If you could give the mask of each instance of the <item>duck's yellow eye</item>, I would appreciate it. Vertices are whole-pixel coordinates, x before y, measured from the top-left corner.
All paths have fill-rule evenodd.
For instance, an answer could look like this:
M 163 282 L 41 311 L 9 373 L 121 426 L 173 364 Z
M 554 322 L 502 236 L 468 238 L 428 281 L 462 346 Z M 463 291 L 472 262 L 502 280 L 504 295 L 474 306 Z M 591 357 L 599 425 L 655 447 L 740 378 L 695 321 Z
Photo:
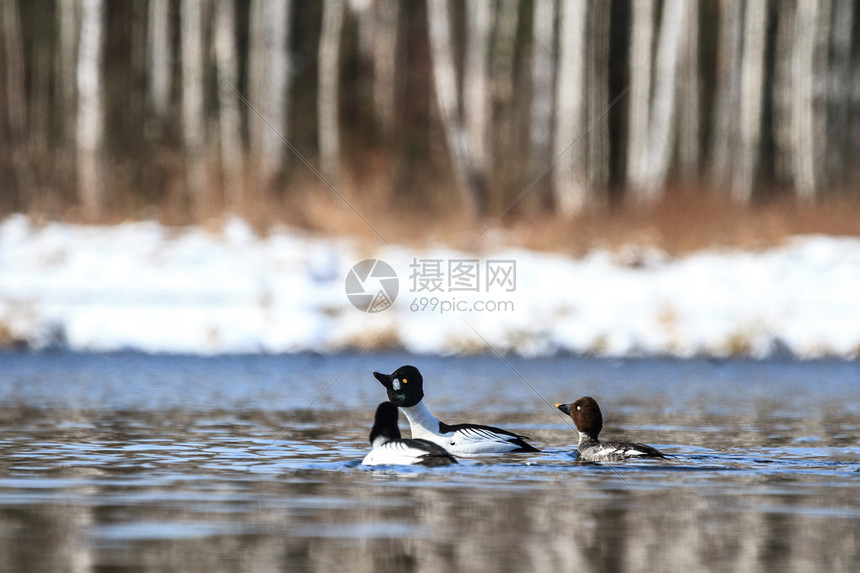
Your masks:
M 576 408 L 578 411 L 581 410 L 581 406 L 577 406 L 577 408 Z
M 405 384 L 407 383 L 407 379 L 401 379 L 402 383 Z

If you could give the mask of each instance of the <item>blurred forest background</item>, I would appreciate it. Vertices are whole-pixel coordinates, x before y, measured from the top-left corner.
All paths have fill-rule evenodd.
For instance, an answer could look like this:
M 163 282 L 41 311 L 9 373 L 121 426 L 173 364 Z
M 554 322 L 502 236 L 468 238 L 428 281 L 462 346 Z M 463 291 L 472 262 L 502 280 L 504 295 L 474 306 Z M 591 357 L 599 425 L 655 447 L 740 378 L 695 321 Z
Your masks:
M 281 221 L 326 231 L 370 232 L 338 194 L 375 224 L 387 229 L 382 219 L 430 224 L 430 220 L 489 221 L 504 212 L 506 225 L 518 221 L 605 230 L 613 216 L 662 218 L 668 228 L 681 222 L 700 230 L 744 220 L 753 234 L 774 219 L 780 232 L 817 231 L 860 233 L 860 50 L 857 0 L 650 0 L 622 1 L 492 0 L 399 2 L 395 0 L 325 0 L 318 2 L 263 0 L 1 0 L 0 7 L 0 215 L 21 211 L 38 218 L 98 222 L 152 217 L 169 224 L 199 222 L 232 212 L 260 225 Z

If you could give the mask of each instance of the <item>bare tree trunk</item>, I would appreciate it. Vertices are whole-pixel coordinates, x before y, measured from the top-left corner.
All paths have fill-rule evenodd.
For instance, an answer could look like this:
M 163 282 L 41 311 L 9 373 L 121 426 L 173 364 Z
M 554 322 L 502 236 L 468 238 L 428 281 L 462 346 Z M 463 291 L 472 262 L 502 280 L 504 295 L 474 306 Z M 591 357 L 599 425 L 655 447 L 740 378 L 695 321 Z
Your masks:
M 172 66 L 170 0 L 149 0 L 149 25 L 147 29 L 149 53 L 148 63 L 149 67 L 148 99 L 157 117 L 160 121 L 165 119 L 170 111 L 171 95 Z
M 58 15 L 57 78 L 59 108 L 63 141 L 73 149 L 72 143 L 75 137 L 76 99 L 76 59 L 79 27 L 78 18 L 78 0 L 59 0 L 57 6 Z
M 203 85 L 204 77 L 203 30 L 203 9 L 202 0 L 182 0 L 181 6 L 182 30 L 182 74 L 183 88 L 182 92 L 183 132 L 187 178 L 187 185 L 190 196 L 191 212 L 198 220 L 207 214 L 209 197 L 206 164 L 205 160 L 206 124 L 204 116 L 204 96 Z
M 585 38 L 587 7 L 585 2 L 562 2 L 560 9 L 559 50 L 556 107 L 556 125 L 553 154 L 558 159 L 553 169 L 553 188 L 555 206 L 563 217 L 570 217 L 582 211 L 590 200 L 590 190 L 585 175 L 585 156 L 587 149 L 584 143 L 567 149 L 580 135 L 584 125 L 583 118 L 586 91 L 584 86 L 586 57 Z
M 854 23 L 854 0 L 834 0 L 833 7 L 832 54 L 832 63 L 828 70 L 828 127 L 829 137 L 827 155 L 827 172 L 831 174 L 834 185 L 843 185 L 846 180 L 846 153 L 850 145 L 849 135 L 850 121 L 849 111 L 851 98 L 851 63 L 852 35 Z
M 655 5 L 653 0 L 638 0 L 632 3 L 630 54 L 630 90 L 628 107 L 627 178 L 629 183 L 634 187 L 640 186 L 647 171 L 650 118 L 650 103 L 652 68 L 652 51 L 654 28 L 654 11 Z
M 102 0 L 80 0 L 80 41 L 78 49 L 77 82 L 78 99 L 77 112 L 77 173 L 78 191 L 84 217 L 92 222 L 102 216 L 105 202 L 105 178 L 103 160 L 104 121 L 102 64 L 104 19 L 104 5 Z
M 849 114 L 851 119 L 847 135 L 848 139 L 847 149 L 856 155 L 860 155 L 860 57 L 854 59 L 853 66 L 851 87 L 849 96 L 851 99 Z M 860 177 L 860 165 L 855 161 L 848 165 L 848 177 Z
M 348 7 L 357 25 L 358 39 L 358 51 L 363 61 L 368 62 L 372 62 L 374 49 L 374 37 L 376 33 L 376 20 L 374 12 L 374 0 L 348 0 Z
M 33 184 L 28 146 L 29 134 L 27 122 L 27 110 L 25 90 L 25 73 L 24 50 L 20 15 L 17 2 L 8 1 L 0 3 L 0 17 L 2 22 L 3 50 L 5 56 L 6 94 L 7 116 L 11 140 L 11 150 L 12 162 L 16 177 L 19 197 L 23 198 L 32 190 Z
M 742 35 L 743 5 L 742 0 L 719 0 L 719 22 L 716 90 L 712 128 L 710 176 L 711 184 L 716 187 L 722 187 L 729 184 L 734 158 L 733 150 L 736 144 L 738 131 L 737 118 L 740 96 L 740 62 Z
M 676 130 L 675 125 L 675 100 L 678 89 L 677 84 L 677 73 L 681 42 L 681 32 L 685 25 L 685 17 L 684 0 L 665 0 L 662 11 L 660 30 L 655 59 L 655 83 L 649 120 L 650 138 L 647 170 L 640 186 L 634 188 L 636 202 L 653 205 L 662 195 L 671 161 Z
M 147 80 L 149 64 L 148 29 L 147 23 L 148 15 L 148 7 L 143 3 L 133 2 L 131 6 L 131 31 L 130 46 L 131 52 L 130 57 L 131 63 L 129 75 L 129 80 L 133 86 L 144 85 Z M 144 89 L 128 89 L 127 95 L 128 109 L 129 114 L 133 119 L 134 124 L 141 125 L 147 116 L 147 95 Z
M 467 16 L 465 66 L 463 82 L 464 116 L 469 146 L 472 154 L 474 168 L 486 179 L 486 174 L 489 164 L 489 128 L 491 103 L 490 99 L 489 62 L 490 33 L 492 12 L 490 2 L 471 2 L 466 4 Z
M 830 63 L 830 52 L 832 0 L 819 0 L 817 19 L 815 31 L 815 45 L 813 57 L 812 75 L 813 95 L 812 109 L 813 119 L 814 171 L 816 175 L 816 187 L 821 190 L 833 184 L 833 177 L 826 169 L 827 158 L 828 126 L 828 106 L 827 87 Z
M 701 139 L 700 121 L 701 123 L 699 46 L 700 26 L 699 1 L 688 1 L 683 4 L 686 11 L 686 24 L 683 28 L 681 68 L 679 86 L 680 91 L 679 114 L 679 166 L 682 179 L 689 183 L 698 182 L 701 156 Z
M 268 80 L 267 71 L 268 43 L 266 23 L 269 16 L 267 12 L 268 0 L 251 0 L 249 7 L 248 56 L 247 64 L 248 82 L 248 99 L 251 105 L 265 117 L 265 97 Z M 249 115 L 248 125 L 250 154 L 255 167 L 252 171 L 256 174 L 255 191 L 260 191 L 262 182 L 259 172 L 259 164 L 262 153 L 262 142 L 263 132 L 268 129 L 264 122 L 255 117 Z
M 521 175 L 528 163 L 511 160 L 522 155 L 523 151 L 527 151 L 517 136 L 517 101 L 514 96 L 515 66 L 517 51 L 517 34 L 520 5 L 520 0 L 506 0 L 497 4 L 495 11 L 490 68 L 492 109 L 492 128 L 494 133 L 490 147 L 493 181 L 500 193 L 505 194 L 511 191 L 520 191 Z
M 586 125 L 604 112 L 609 102 L 610 45 L 611 3 L 600 1 L 589 4 L 589 41 L 588 79 L 586 83 L 587 101 Z M 610 156 L 609 123 L 607 118 L 603 118 L 592 125 L 587 135 L 588 151 L 587 167 L 589 180 L 592 191 L 592 201 L 597 201 L 596 193 L 600 192 L 600 201 L 605 203 L 606 197 L 605 191 L 609 184 L 610 170 Z
M 436 98 L 444 129 L 447 136 L 453 167 L 461 195 L 466 208 L 471 216 L 483 214 L 486 208 L 485 193 L 485 183 L 475 167 L 474 159 L 466 136 L 464 120 L 459 112 L 456 75 L 451 48 L 452 44 L 447 0 L 428 0 L 428 27 Z
M 815 29 L 818 22 L 818 2 L 798 0 L 796 9 L 793 52 L 791 62 L 791 83 L 792 87 L 791 106 L 791 135 L 795 191 L 799 200 L 805 203 L 814 203 L 818 183 L 816 171 L 815 152 L 815 138 L 813 100 L 813 85 L 816 39 Z
M 318 109 L 319 118 L 318 129 L 321 168 L 324 175 L 329 178 L 331 183 L 336 184 L 338 178 L 340 155 L 338 116 L 339 64 L 340 44 L 344 11 L 343 0 L 324 0 L 318 62 L 319 74 Z
M 52 128 L 51 121 L 53 101 L 51 96 L 52 88 L 54 51 L 49 42 L 35 42 L 31 49 L 31 54 L 29 101 L 30 105 L 28 155 L 32 164 L 40 166 L 51 165 L 53 157 L 49 156 L 49 145 L 56 141 L 56 130 Z M 33 189 L 33 199 L 42 200 L 41 189 Z M 40 187 L 39 177 L 35 176 L 33 182 L 36 188 Z M 44 168 L 39 172 L 45 172 Z
M 771 90 L 773 118 L 774 160 L 775 178 L 780 184 L 793 185 L 791 100 L 792 96 L 792 76 L 791 72 L 795 26 L 794 22 L 796 5 L 790 2 L 782 2 L 777 13 L 777 26 L 774 59 L 774 78 Z
M 373 71 L 374 75 L 373 94 L 376 120 L 381 132 L 386 139 L 391 138 L 395 123 L 396 84 L 396 62 L 400 5 L 399 0 L 379 0 L 376 4 L 376 17 L 375 32 L 373 40 Z
M 215 26 L 214 35 L 215 53 L 219 77 L 218 88 L 220 145 L 222 181 L 226 203 L 229 209 L 235 211 L 239 209 L 242 197 L 242 185 L 243 163 L 240 116 L 237 97 L 230 86 L 237 87 L 238 66 L 235 33 L 235 9 L 234 0 L 217 0 L 215 7 Z
M 740 108 L 740 138 L 732 194 L 733 200 L 744 205 L 748 204 L 752 196 L 753 186 L 757 172 L 762 124 L 761 120 L 762 110 L 766 38 L 768 9 L 766 0 L 746 0 L 743 48 L 741 67 Z
M 530 126 L 530 138 L 532 162 L 535 167 L 548 165 L 552 160 L 551 154 L 553 101 L 553 72 L 556 68 L 554 50 L 555 25 L 556 11 L 555 0 L 534 0 L 532 62 L 532 92 Z
M 282 137 L 287 138 L 289 134 L 288 116 L 289 102 L 288 77 L 290 64 L 288 60 L 291 22 L 290 13 L 292 3 L 288 0 L 253 0 L 250 10 L 249 85 L 250 102 L 265 121 L 253 116 L 249 124 L 251 154 L 260 167 L 255 171 L 257 191 L 270 189 L 277 180 L 285 164 L 286 152 Z
M 516 36 L 519 17 L 520 0 L 506 0 L 499 3 L 494 31 L 491 71 L 493 99 L 497 107 L 507 105 L 513 95 L 514 65 L 516 50 Z

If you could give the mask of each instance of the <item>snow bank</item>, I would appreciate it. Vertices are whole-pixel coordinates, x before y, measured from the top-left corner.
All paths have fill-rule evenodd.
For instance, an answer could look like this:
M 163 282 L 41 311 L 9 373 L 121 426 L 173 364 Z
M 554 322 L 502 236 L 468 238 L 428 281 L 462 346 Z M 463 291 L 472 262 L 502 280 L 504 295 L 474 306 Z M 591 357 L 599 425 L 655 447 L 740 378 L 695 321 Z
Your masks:
M 836 356 L 855 358 L 860 351 L 860 239 L 819 236 L 794 237 L 781 247 L 758 252 L 708 251 L 673 260 L 658 251 L 630 249 L 620 252 L 598 250 L 581 259 L 514 249 L 469 254 L 440 248 L 415 251 L 398 245 L 369 251 L 356 241 L 315 236 L 284 228 L 259 238 L 240 220 L 232 220 L 217 234 L 194 228 L 172 230 L 150 222 L 95 227 L 53 223 L 37 228 L 24 216 L 12 216 L 0 224 L 0 342 L 101 351 L 124 349 L 189 353 L 329 351 L 387 345 L 422 353 L 501 352 L 541 355 L 564 351 L 602 354 L 741 355 L 765 356 L 783 352 L 803 357 Z M 393 306 L 381 312 L 368 313 L 355 309 L 345 295 L 345 279 L 352 265 L 370 256 L 386 261 L 397 273 L 400 288 Z M 418 290 L 435 262 L 445 272 L 457 261 L 471 261 L 480 268 L 478 292 L 454 290 L 451 273 L 442 272 L 436 291 Z M 516 280 L 489 285 L 488 261 L 515 267 Z M 372 276 L 363 286 L 372 294 L 381 288 Z

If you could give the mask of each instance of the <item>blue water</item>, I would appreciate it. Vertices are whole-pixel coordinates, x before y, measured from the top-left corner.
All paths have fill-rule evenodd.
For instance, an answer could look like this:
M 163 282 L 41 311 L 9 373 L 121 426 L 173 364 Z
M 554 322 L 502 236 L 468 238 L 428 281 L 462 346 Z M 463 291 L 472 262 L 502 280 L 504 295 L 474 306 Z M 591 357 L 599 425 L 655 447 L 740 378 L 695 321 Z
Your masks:
M 691 570 L 858 570 L 860 556 L 860 363 L 838 361 L 801 362 L 791 361 L 557 358 L 535 360 L 491 357 L 419 357 L 400 354 L 197 357 L 129 354 L 0 353 L 0 571 L 86 570 L 135 567 L 144 570 L 354 570 L 358 571 Z M 542 453 L 464 459 L 447 469 L 360 467 L 375 406 L 385 397 L 371 371 L 390 371 L 408 362 L 423 370 L 427 405 L 444 421 L 492 423 L 530 436 Z M 571 454 L 577 438 L 568 421 L 551 404 L 594 395 L 604 411 L 606 438 L 642 440 L 671 455 L 671 460 L 604 465 L 578 463 Z

